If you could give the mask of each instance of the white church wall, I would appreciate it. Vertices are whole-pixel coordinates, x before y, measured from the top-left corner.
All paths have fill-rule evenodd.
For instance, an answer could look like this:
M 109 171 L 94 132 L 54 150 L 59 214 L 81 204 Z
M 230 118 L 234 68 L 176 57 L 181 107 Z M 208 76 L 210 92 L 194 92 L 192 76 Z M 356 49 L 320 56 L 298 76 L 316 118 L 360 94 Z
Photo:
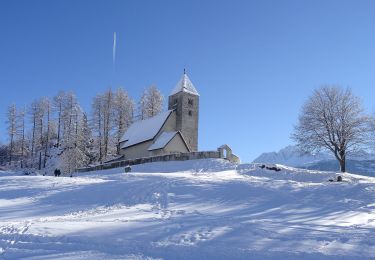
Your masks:
M 138 144 L 121 150 L 121 154 L 125 155 L 126 160 L 127 159 L 131 159 L 147 157 L 152 156 L 148 149 L 152 144 L 160 135 L 163 132 L 176 131 L 176 114 L 174 111 L 168 118 L 167 120 L 157 135 L 153 140 Z M 164 153 L 159 153 L 162 154 Z
M 157 137 L 163 132 L 169 132 L 176 131 L 176 112 L 174 111 L 169 117 L 161 129 L 162 130 L 158 133 Z
M 150 141 L 145 142 L 126 148 L 122 150 L 123 154 L 125 154 L 125 159 L 133 159 L 146 157 L 150 156 L 149 153 L 149 151 L 147 149 L 150 147 L 153 142 L 152 140 Z
M 150 156 L 156 156 L 168 154 L 182 153 L 186 153 L 189 152 L 184 142 L 179 134 L 178 134 L 174 136 L 174 137 L 167 145 L 167 146 L 162 149 L 158 149 L 156 150 L 150 151 Z
M 172 153 L 183 152 L 181 153 L 189 152 L 189 151 L 186 146 L 184 142 L 179 134 L 176 134 L 174 138 L 170 141 L 164 149 L 165 152 L 168 153 Z

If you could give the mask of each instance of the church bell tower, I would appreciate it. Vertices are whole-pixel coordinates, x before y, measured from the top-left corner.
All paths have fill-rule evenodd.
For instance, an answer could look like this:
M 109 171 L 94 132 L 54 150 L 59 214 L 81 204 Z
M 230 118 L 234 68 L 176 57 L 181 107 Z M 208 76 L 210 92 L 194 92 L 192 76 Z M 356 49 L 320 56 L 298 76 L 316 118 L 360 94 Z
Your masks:
M 184 74 L 171 93 L 169 97 L 168 104 L 168 110 L 176 110 L 176 130 L 181 132 L 191 151 L 198 151 L 198 130 L 199 108 L 199 94 L 195 88 L 184 70 Z

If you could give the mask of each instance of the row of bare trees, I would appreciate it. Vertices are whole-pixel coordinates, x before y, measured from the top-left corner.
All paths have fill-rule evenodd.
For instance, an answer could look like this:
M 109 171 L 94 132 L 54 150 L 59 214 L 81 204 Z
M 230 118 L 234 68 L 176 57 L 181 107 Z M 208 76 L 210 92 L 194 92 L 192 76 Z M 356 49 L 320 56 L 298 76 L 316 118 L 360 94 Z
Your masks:
M 346 171 L 346 163 L 348 156 L 361 150 L 370 149 L 373 143 L 375 130 L 374 117 L 365 114 L 361 100 L 353 94 L 350 89 L 345 89 L 335 86 L 325 86 L 316 89 L 303 106 L 299 118 L 292 137 L 303 152 L 317 152 L 321 150 L 326 150 L 332 153 L 339 163 L 341 173 Z
M 21 167 L 26 166 L 41 169 L 46 167 L 47 162 L 51 155 L 50 153 L 51 147 L 67 147 L 69 143 L 78 138 L 78 134 L 80 134 L 78 125 L 82 122 L 82 118 L 86 116 L 73 93 L 60 91 L 53 99 L 45 97 L 35 100 L 31 104 L 20 109 L 15 104 L 9 105 L 7 113 L 7 127 L 9 139 L 9 149 L 8 153 L 9 159 L 9 163 L 15 162 L 19 162 Z
M 160 113 L 163 109 L 163 96 L 159 90 L 155 86 L 151 86 L 150 88 L 144 91 L 138 103 L 138 116 L 134 116 L 135 106 L 134 101 L 129 96 L 127 92 L 120 88 L 116 92 L 112 92 L 110 89 L 103 93 L 96 95 L 92 104 L 92 128 L 95 132 L 95 146 L 96 144 L 98 155 L 98 159 L 100 162 L 110 154 L 120 154 L 120 148 L 119 143 L 121 138 L 129 126 L 136 120 L 143 120 L 154 116 Z
M 74 93 L 61 91 L 51 99 L 46 97 L 35 100 L 28 106 L 18 108 L 14 103 L 8 107 L 6 124 L 9 142 L 7 146 L 3 146 L 1 162 L 6 161 L 10 164 L 16 164 L 22 167 L 29 167 L 41 169 L 52 167 L 61 167 L 66 172 L 70 172 L 75 169 L 94 162 L 101 162 L 120 153 L 119 141 L 127 129 L 134 121 L 154 116 L 161 112 L 163 108 L 163 96 L 157 88 L 153 86 L 143 92 L 137 108 L 133 100 L 123 88 L 118 88 L 115 92 L 110 89 L 95 96 L 92 102 L 91 114 L 87 114 L 80 105 Z

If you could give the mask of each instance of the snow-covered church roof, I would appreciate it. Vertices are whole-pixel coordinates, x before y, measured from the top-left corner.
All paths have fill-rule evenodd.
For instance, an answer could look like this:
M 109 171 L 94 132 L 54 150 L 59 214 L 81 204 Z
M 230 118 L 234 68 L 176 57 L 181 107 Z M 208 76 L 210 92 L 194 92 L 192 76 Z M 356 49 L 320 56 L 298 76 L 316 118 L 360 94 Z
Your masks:
M 121 145 L 121 148 L 126 148 L 146 141 L 151 140 L 156 136 L 172 112 L 171 110 L 168 110 L 148 119 L 139 121 L 132 124 L 128 129 L 123 136 L 120 141 Z
M 148 149 L 150 151 L 158 149 L 161 149 L 165 147 L 174 137 L 179 132 L 175 131 L 171 131 L 173 132 L 165 132 L 161 133 L 161 134 L 157 139 Z
M 173 90 L 170 95 L 173 95 L 179 92 L 186 92 L 195 95 L 199 96 L 199 94 L 195 88 L 191 81 L 185 72 L 184 73 L 182 77 Z

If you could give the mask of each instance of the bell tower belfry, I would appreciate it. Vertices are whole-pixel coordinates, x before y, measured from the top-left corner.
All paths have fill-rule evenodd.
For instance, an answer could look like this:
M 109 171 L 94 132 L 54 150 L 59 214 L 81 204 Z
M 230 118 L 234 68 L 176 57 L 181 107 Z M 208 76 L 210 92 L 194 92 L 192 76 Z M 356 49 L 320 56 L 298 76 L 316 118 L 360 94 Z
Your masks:
M 195 88 L 184 70 L 184 74 L 171 93 L 169 97 L 168 104 L 168 110 L 176 110 L 176 131 L 180 131 L 185 139 L 191 151 L 198 151 L 198 131 L 199 109 L 199 94 Z

